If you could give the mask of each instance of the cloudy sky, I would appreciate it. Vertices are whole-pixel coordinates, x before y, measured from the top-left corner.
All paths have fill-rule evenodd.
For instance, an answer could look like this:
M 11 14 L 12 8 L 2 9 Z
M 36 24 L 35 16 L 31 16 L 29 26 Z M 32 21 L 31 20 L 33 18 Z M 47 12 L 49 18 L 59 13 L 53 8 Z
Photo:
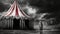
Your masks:
M 39 9 L 40 10 L 36 12 L 38 13 L 51 13 L 52 15 L 48 17 L 58 17 L 59 19 L 60 15 L 59 17 L 60 13 L 60 0 L 17 0 L 20 6 L 20 4 L 26 5 L 29 4 L 29 6 L 33 7 L 34 9 L 34 7 Z M 0 12 L 4 12 L 4 11 L 9 9 L 10 5 L 12 4 L 14 0 L 0 0 Z M 34 10 L 35 12 L 35 9 Z
M 40 10 L 42 10 L 42 12 L 53 12 L 60 9 L 60 3 L 59 0 L 17 0 L 18 1 L 18 3 L 21 3 L 24 4 L 25 2 L 26 4 L 29 3 L 29 5 L 34 6 L 40 8 Z M 14 0 L 0 0 L 0 7 L 2 9 L 2 7 L 5 9 L 6 9 L 7 7 L 9 7 L 9 4 L 12 4 Z M 8 5 L 8 6 L 7 6 Z M 5 7 L 4 7 L 5 6 Z M 43 9 L 43 10 L 42 10 Z

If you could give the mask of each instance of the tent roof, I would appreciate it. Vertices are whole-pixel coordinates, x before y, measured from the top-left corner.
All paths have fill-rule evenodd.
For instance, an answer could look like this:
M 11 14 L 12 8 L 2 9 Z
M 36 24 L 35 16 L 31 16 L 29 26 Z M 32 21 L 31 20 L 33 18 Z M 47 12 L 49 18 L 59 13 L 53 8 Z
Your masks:
M 31 17 L 27 15 L 21 8 L 22 7 L 19 8 L 18 4 L 15 0 L 14 2 L 6 13 L 1 16 L 5 16 L 8 17 L 6 16 L 12 17 L 10 16 L 19 17 Z

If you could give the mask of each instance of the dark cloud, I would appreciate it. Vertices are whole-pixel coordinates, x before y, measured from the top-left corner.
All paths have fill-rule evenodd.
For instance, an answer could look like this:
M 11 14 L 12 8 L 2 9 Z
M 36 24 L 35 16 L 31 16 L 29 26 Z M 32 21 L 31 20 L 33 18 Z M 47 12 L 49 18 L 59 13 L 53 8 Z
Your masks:
M 54 12 L 55 10 L 59 10 L 60 8 L 60 0 L 29 0 L 30 5 L 33 6 L 39 7 L 45 10 L 46 13 L 46 11 L 49 12 Z M 42 10 L 42 12 L 43 12 L 43 11 Z
M 59 19 L 60 15 L 60 0 L 30 0 L 28 1 L 31 6 L 35 6 L 41 9 L 40 10 L 36 12 L 39 13 L 53 13 L 46 18 L 55 18 Z
M 8 5 L 4 5 L 4 4 L 0 2 L 0 12 L 2 12 L 7 9 L 8 9 Z

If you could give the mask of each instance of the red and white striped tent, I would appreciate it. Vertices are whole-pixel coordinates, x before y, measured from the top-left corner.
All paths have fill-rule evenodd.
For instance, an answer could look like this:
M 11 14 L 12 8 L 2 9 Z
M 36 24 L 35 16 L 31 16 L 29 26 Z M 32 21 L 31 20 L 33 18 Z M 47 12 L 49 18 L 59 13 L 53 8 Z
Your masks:
M 11 6 L 9 10 L 4 14 L 1 16 L 5 16 L 8 17 L 6 16 L 11 17 L 11 16 L 18 17 L 31 17 L 29 16 L 20 8 L 19 7 L 17 2 L 15 0 L 14 2 Z

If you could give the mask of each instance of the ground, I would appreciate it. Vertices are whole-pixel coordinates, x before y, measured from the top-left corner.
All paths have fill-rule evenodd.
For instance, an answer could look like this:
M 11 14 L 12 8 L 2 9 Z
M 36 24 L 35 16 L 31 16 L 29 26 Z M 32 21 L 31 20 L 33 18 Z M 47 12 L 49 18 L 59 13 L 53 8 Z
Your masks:
M 19 30 L 0 30 L 0 34 L 40 34 L 40 32 L 31 31 L 27 31 Z
M 26 31 L 20 30 L 0 30 L 0 34 L 60 34 L 60 31 L 53 31 L 47 30 L 43 30 L 39 32 L 38 30 L 38 32 L 34 31 L 32 31 L 26 30 L 28 31 L 24 30 Z

